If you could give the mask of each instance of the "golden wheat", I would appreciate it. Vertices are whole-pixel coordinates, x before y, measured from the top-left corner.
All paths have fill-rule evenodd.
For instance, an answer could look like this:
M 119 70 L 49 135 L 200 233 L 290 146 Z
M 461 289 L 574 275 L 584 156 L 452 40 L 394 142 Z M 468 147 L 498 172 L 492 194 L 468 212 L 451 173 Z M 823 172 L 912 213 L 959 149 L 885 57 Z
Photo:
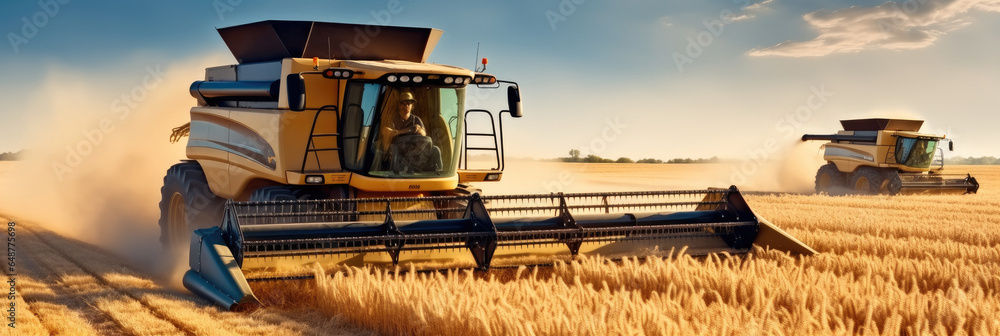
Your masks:
M 984 187 L 978 195 L 934 195 L 829 197 L 824 195 L 747 197 L 752 208 L 823 253 L 814 257 L 792 257 L 776 251 L 757 250 L 748 256 L 712 256 L 700 259 L 679 255 L 667 258 L 628 259 L 615 262 L 591 256 L 560 263 L 549 269 L 519 269 L 514 275 L 496 271 L 486 276 L 465 271 L 434 273 L 409 272 L 399 273 L 368 268 L 353 268 L 329 275 L 318 269 L 316 283 L 295 285 L 256 285 L 260 291 L 273 290 L 264 300 L 279 305 L 303 305 L 386 334 L 527 334 L 552 335 L 663 334 L 884 334 L 1000 334 L 1000 224 L 1000 192 L 991 188 L 1000 182 L 1000 169 L 975 167 L 971 170 Z
M 370 268 L 348 268 L 338 273 L 317 272 L 316 281 L 251 283 L 267 307 L 248 314 L 224 312 L 190 296 L 169 290 L 119 260 L 81 242 L 68 240 L 26 223 L 19 223 L 20 255 L 38 267 L 19 276 L 18 335 L 157 334 L 355 334 L 358 327 L 385 334 L 583 335 L 688 334 L 735 335 L 760 334 L 790 335 L 811 334 L 1000 334 L 1000 247 L 1000 170 L 995 167 L 960 167 L 978 178 L 983 187 L 978 195 L 932 195 L 831 197 L 822 195 L 747 196 L 752 209 L 823 253 L 817 256 L 795 257 L 778 252 L 758 249 L 749 255 L 694 258 L 679 253 L 669 257 L 610 261 L 595 256 L 555 262 L 554 267 L 496 270 L 486 273 L 457 270 L 440 272 L 398 271 Z

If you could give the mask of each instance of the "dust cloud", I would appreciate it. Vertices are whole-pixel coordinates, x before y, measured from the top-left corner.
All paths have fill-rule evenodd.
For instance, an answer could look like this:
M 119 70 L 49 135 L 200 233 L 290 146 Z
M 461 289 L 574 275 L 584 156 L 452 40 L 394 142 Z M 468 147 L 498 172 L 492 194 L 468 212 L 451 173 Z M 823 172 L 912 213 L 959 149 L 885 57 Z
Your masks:
M 725 188 L 734 185 L 745 191 L 756 191 L 802 193 L 813 193 L 815 175 L 818 168 L 824 164 L 821 146 L 824 142 L 796 142 L 780 145 L 765 157 L 737 161 L 729 160 L 715 164 L 631 164 L 573 163 L 530 161 L 507 161 L 502 181 L 495 183 L 476 183 L 476 187 L 482 188 L 485 194 L 493 195 L 508 194 L 546 194 L 556 192 L 594 192 L 672 190 L 694 190 L 715 187 Z
M 756 161 L 749 159 L 742 162 L 730 164 L 729 170 L 731 182 L 743 190 L 798 193 L 809 193 L 814 191 L 816 170 L 825 163 L 821 146 L 826 142 L 820 141 L 801 142 L 795 139 L 795 143 L 787 144 L 781 147 L 766 160 Z
M 55 232 L 94 244 L 141 264 L 162 259 L 158 226 L 160 189 L 166 169 L 184 157 L 184 143 L 171 144 L 168 140 L 172 128 L 189 121 L 188 110 L 196 103 L 187 90 L 192 82 L 203 78 L 205 67 L 231 62 L 219 54 L 167 64 L 148 64 L 121 70 L 115 73 L 57 66 L 49 68 L 43 83 L 30 98 L 38 110 L 23 112 L 30 113 L 25 152 L 27 156 L 6 179 L 0 189 L 0 212 L 21 220 L 29 220 Z

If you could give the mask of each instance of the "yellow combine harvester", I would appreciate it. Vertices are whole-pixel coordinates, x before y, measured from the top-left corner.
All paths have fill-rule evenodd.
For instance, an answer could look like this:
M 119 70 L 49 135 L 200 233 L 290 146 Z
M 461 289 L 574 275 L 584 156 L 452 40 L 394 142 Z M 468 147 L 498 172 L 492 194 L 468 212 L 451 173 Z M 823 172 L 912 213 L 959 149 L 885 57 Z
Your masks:
M 266 21 L 219 29 L 220 34 L 240 64 L 207 68 L 205 80 L 196 82 L 189 89 L 198 102 L 191 115 L 188 131 L 187 160 L 171 167 L 163 181 L 160 223 L 164 245 L 180 248 L 190 246 L 190 269 L 183 278 L 185 287 L 223 307 L 232 308 L 257 302 L 242 271 L 319 263 L 358 265 L 432 261 L 464 261 L 485 270 L 497 259 L 514 260 L 518 257 L 579 254 L 634 255 L 688 246 L 688 254 L 747 253 L 755 243 L 799 253 L 815 252 L 753 213 L 736 188 L 676 191 L 483 196 L 466 183 L 500 181 L 503 169 L 502 114 L 522 117 L 519 85 L 484 73 L 485 65 L 477 71 L 425 62 L 443 32 L 433 29 L 290 21 Z M 469 151 L 487 152 L 496 157 L 496 167 L 478 170 L 468 168 Z M 501 93 L 502 111 L 471 106 L 496 92 Z M 473 115 L 483 124 L 474 127 Z
M 863 194 L 887 193 L 893 195 L 901 193 L 942 192 L 977 193 L 979 185 L 975 178 L 968 174 L 941 174 L 944 168 L 943 149 L 938 147 L 941 142 L 948 142 L 949 150 L 953 150 L 953 142 L 942 135 L 918 133 L 924 121 L 897 119 L 858 119 L 841 121 L 844 130 L 832 135 L 803 135 L 802 141 L 821 140 L 831 142 L 824 145 L 824 158 L 829 163 L 819 168 L 816 177 L 816 191 L 831 193 L 853 192 Z

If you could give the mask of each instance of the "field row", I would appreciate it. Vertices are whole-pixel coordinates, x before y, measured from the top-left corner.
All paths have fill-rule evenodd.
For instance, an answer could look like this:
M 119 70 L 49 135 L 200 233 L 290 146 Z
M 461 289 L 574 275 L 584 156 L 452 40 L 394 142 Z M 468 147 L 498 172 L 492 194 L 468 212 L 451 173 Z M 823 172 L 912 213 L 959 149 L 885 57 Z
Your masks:
M 345 330 L 345 334 L 357 333 L 356 329 L 347 328 L 341 321 L 299 309 L 291 310 L 262 309 L 251 314 L 225 312 L 183 291 L 165 288 L 148 277 L 134 271 L 117 259 L 78 241 L 69 240 L 24 222 L 18 222 L 19 263 L 23 268 L 18 277 L 20 297 L 18 335 L 99 335 L 120 334 L 143 335 L 292 335 L 325 333 L 329 330 Z

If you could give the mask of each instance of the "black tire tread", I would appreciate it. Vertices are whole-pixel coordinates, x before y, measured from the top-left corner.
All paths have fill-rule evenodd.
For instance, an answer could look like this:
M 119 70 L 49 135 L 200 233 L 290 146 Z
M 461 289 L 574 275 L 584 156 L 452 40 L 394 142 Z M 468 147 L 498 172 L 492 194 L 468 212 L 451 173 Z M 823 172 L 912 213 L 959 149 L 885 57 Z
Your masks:
M 188 241 L 171 241 L 168 215 L 171 196 L 178 191 L 184 199 L 187 217 L 185 220 L 188 232 L 221 224 L 226 200 L 212 193 L 203 170 L 197 162 L 185 161 L 172 166 L 167 170 L 161 190 L 161 200 L 159 204 L 160 216 L 158 223 L 161 229 L 160 241 L 165 247 L 178 248 L 184 246 Z
M 847 174 L 841 173 L 834 163 L 828 163 L 828 164 L 821 166 L 816 173 L 815 182 L 815 189 L 817 193 L 826 192 L 831 194 L 838 190 L 847 187 Z M 820 179 L 824 173 L 831 175 L 831 185 L 829 190 L 823 190 L 820 186 Z
M 868 181 L 869 185 L 869 189 L 865 191 L 859 191 L 855 190 L 855 192 L 868 195 L 876 195 L 880 192 L 883 181 L 883 177 L 878 169 L 871 167 L 860 167 L 852 174 L 850 186 L 853 189 L 860 178 L 865 177 Z

